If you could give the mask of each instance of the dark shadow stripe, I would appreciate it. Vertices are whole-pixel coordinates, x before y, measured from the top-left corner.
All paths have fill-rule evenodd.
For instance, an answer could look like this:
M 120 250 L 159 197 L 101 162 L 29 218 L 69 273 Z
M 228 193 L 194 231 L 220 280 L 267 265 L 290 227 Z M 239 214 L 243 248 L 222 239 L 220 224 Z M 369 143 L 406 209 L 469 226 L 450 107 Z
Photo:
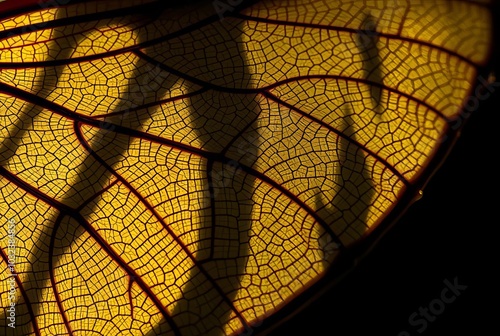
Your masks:
M 16 272 L 14 277 L 17 285 L 23 298 L 28 311 L 35 335 L 39 336 L 41 335 L 36 318 L 35 318 L 33 310 L 28 296 L 21 281 L 19 279 L 19 273 Z M 7 265 L 8 263 L 8 258 L 6 254 L 4 252 L 2 248 L 0 248 L 0 257 L 4 260 Z M 0 175 L 4 176 L 1 172 L 1 166 L 0 168 Z M 7 310 L 7 306 L 3 309 Z M 7 316 L 4 317 L 7 318 Z

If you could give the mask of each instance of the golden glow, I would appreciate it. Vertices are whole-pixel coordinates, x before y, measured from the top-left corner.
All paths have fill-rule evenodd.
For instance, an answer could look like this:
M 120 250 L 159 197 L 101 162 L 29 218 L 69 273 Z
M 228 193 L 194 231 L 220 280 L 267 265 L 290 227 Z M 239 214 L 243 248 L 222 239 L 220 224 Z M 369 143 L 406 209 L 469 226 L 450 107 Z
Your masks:
M 16 219 L 16 270 L 32 306 L 41 335 L 67 334 L 67 323 L 75 334 L 137 335 L 154 329 L 163 334 L 174 334 L 164 315 L 171 316 L 182 335 L 238 334 L 246 323 L 257 323 L 278 310 L 318 280 L 337 259 L 339 242 L 348 247 L 363 240 L 384 220 L 408 189 L 426 170 L 449 127 L 449 120 L 456 116 L 476 79 L 477 66 L 486 62 L 491 39 L 488 7 L 460 1 L 385 1 L 282 0 L 261 2 L 241 11 L 245 18 L 226 17 L 184 34 L 177 33 L 215 13 L 210 1 L 199 7 L 172 8 L 156 17 L 135 15 L 20 33 L 0 41 L 0 84 L 47 100 L 45 108 L 26 101 L 26 96 L 0 92 L 0 164 L 8 173 L 0 177 L 0 226 L 5 233 L 8 219 Z M 0 21 L 1 30 L 143 4 L 151 1 L 100 1 L 54 9 L 43 9 Z M 357 40 L 368 15 L 376 22 L 373 40 L 377 54 L 370 62 Z M 16 324 L 28 334 L 34 330 L 20 291 Z M 9 305 L 7 280 L 0 282 L 0 296 L 3 307 Z M 172 34 L 171 38 L 135 50 L 131 47 Z M 6 260 L 2 259 L 2 280 L 9 276 Z M 1 316 L 0 327 L 8 321 Z

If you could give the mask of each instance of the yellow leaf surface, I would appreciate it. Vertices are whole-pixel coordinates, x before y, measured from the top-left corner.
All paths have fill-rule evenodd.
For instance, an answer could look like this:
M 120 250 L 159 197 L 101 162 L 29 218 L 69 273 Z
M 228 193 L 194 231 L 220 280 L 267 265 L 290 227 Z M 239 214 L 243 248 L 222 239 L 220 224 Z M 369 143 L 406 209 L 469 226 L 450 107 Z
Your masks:
M 49 7 L 41 5 L 4 13 L 0 20 L 0 227 L 5 238 L 1 246 L 1 334 L 34 335 L 234 335 L 248 333 L 298 298 L 328 273 L 342 272 L 342 263 L 358 247 L 380 234 L 386 222 L 408 205 L 428 179 L 440 153 L 448 148 L 459 129 L 452 126 L 479 81 L 480 72 L 489 60 L 492 38 L 490 9 L 487 1 L 322 0 L 202 1 L 174 6 L 151 0 L 88 1 Z M 9 319 L 11 306 L 15 308 L 15 331 Z

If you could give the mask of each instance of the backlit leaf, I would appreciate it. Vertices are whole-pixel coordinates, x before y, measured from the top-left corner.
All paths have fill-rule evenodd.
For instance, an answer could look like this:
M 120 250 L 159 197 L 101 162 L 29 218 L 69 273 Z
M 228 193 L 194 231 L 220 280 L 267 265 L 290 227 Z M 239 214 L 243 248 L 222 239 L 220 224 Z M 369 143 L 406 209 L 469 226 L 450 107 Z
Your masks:
M 471 96 L 483 90 L 492 41 L 491 10 L 487 1 L 390 1 L 328 0 L 197 1 L 174 5 L 148 0 L 110 1 L 68 1 L 60 6 L 38 3 L 28 6 L 6 7 L 0 19 L 0 192 L 0 225 L 4 234 L 13 227 L 14 246 L 6 238 L 1 245 L 2 277 L 0 291 L 3 308 L 15 303 L 15 329 L 10 329 L 7 308 L 1 313 L 1 330 L 19 335 L 233 335 L 251 332 L 278 323 L 283 314 L 294 309 L 304 297 L 338 279 L 348 267 L 415 198 L 458 133 Z M 8 292 L 15 287 L 15 301 Z

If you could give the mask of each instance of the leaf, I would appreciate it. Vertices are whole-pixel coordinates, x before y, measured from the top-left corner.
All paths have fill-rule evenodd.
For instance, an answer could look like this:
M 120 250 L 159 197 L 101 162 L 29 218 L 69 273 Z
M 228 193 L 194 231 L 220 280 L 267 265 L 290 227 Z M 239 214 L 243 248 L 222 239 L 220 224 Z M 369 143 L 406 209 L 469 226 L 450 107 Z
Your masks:
M 56 7 L 34 7 L 7 12 L 2 19 L 0 66 L 1 124 L 0 170 L 2 230 L 15 226 L 15 261 L 9 269 L 9 245 L 2 245 L 3 275 L 1 294 L 3 308 L 10 305 L 10 278 L 16 279 L 15 334 L 112 334 L 211 335 L 248 333 L 275 325 L 307 296 L 338 280 L 351 264 L 415 198 L 460 130 L 465 103 L 482 78 L 492 45 L 490 9 L 486 2 L 312 1 L 199 2 L 173 6 L 146 0 L 140 1 L 75 2 Z M 0 320 L 6 334 L 10 330 L 7 309 Z

